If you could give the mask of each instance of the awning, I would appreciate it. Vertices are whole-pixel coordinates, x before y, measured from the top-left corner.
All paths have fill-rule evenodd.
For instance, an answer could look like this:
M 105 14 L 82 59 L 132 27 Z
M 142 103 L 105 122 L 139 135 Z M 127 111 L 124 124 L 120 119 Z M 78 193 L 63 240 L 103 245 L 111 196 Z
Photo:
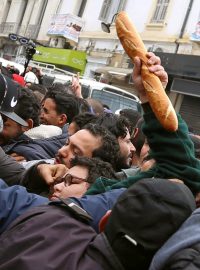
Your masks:
M 189 80 L 177 78 L 175 78 L 172 83 L 172 85 L 170 91 L 182 94 L 196 97 L 200 97 L 200 83 L 199 81 Z
M 33 58 L 35 62 L 36 61 L 57 65 L 68 66 L 83 73 L 85 68 L 86 62 L 86 52 L 76 50 L 62 49 L 58 48 L 40 47 L 38 45 L 37 50 L 41 53 L 38 55 L 35 54 Z
M 105 67 L 98 68 L 93 72 L 101 74 L 104 73 L 102 74 L 107 74 L 115 76 L 120 76 L 124 77 L 131 74 L 133 70 L 133 69 L 118 68 L 109 66 L 105 66 Z

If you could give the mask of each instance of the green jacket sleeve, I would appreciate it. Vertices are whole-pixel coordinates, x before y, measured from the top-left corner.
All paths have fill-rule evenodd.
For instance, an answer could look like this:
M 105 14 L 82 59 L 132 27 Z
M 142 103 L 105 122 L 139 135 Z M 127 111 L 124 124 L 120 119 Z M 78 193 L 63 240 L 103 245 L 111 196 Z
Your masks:
M 148 104 L 144 105 L 144 106 L 145 115 L 144 113 L 144 122 L 143 131 L 148 141 L 151 150 L 150 154 L 152 158 L 156 159 L 156 165 L 151 169 L 146 172 L 140 172 L 134 176 L 121 181 L 120 182 L 112 180 L 112 184 L 108 179 L 103 178 L 98 179 L 92 186 L 88 192 L 88 194 L 95 194 L 104 192 L 111 189 L 125 187 L 127 188 L 139 180 L 145 178 L 166 178 L 164 179 L 177 178 L 183 180 L 186 185 L 191 189 L 194 194 L 200 191 L 200 161 L 195 158 L 194 153 L 194 148 L 193 144 L 188 135 L 188 131 L 187 126 L 183 119 L 178 114 L 178 120 L 179 124 L 177 132 L 170 132 L 164 129 L 160 124 L 154 115 Z

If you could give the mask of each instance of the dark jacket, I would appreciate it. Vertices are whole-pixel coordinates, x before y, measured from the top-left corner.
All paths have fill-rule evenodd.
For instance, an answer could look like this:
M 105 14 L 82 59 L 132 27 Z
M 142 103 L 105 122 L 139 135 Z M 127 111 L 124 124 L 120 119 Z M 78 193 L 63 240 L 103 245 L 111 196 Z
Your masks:
M 65 133 L 58 136 L 54 136 L 49 138 L 43 139 L 32 139 L 26 135 L 24 134 L 20 135 L 17 139 L 13 140 L 10 141 L 9 144 L 2 146 L 3 150 L 8 154 L 17 153 L 17 154 L 22 156 L 28 161 L 33 160 L 44 159 L 48 159 L 54 157 L 58 150 L 65 144 L 67 137 L 66 133 Z
M 0 148 L 0 178 L 4 179 L 4 180 L 8 185 L 19 184 L 22 179 L 25 172 L 25 171 L 24 167 L 14 160 L 13 158 L 6 154 L 5 153 L 1 147 Z
M 15 220 L 11 225 L 0 237 L 0 270 L 11 270 L 15 269 L 26 270 L 32 270 L 39 269 L 46 270 L 55 269 L 64 270 L 68 269 L 73 270 L 89 270 L 87 269 L 104 270 L 117 269 L 122 270 L 124 269 L 113 252 L 111 247 L 104 234 L 98 234 L 85 222 L 76 218 L 73 213 L 69 212 L 66 208 L 54 205 L 38 206 L 28 211 Z
M 158 121 L 152 111 L 149 105 L 145 104 L 143 107 L 145 113 L 144 118 L 143 132 L 147 138 L 151 150 L 149 155 L 157 161 L 153 168 L 145 172 L 139 172 L 134 176 L 130 177 L 126 180 L 120 181 L 121 182 L 115 180 L 102 178 L 98 179 L 90 188 L 87 192 L 87 194 L 97 194 L 109 190 L 122 187 L 127 188 L 139 180 L 146 178 L 165 178 L 163 179 L 177 178 L 183 180 L 185 184 L 189 187 L 194 194 L 200 191 L 200 160 L 196 159 L 194 153 L 194 146 L 189 136 L 187 125 L 178 114 L 178 122 L 179 124 L 177 132 L 170 132 L 164 129 Z
M 9 224 L 13 221 L 19 216 L 31 208 L 35 207 L 36 206 L 44 204 L 49 202 L 50 201 L 46 198 L 42 197 L 38 195 L 32 194 L 27 192 L 26 188 L 22 187 L 23 186 L 16 185 L 8 187 L 8 186 L 1 178 L 0 180 L 0 233 L 1 233 L 7 228 Z
M 12 222 L 19 216 L 23 214 L 28 210 L 36 206 L 43 205 L 41 204 L 49 203 L 49 200 L 47 198 L 34 194 L 26 192 L 28 191 L 24 187 L 17 185 L 9 187 L 4 181 L 0 179 L 0 233 L 2 233 L 10 224 Z M 117 189 L 115 190 L 93 196 L 88 195 L 81 198 L 72 198 L 74 202 L 88 212 L 92 218 L 90 225 L 98 232 L 98 225 L 100 220 L 105 213 L 112 208 L 114 204 L 118 198 L 126 189 Z M 96 211 L 96 207 L 98 204 L 98 211 Z
M 184 270 L 195 270 L 200 269 L 200 209 L 196 209 L 193 213 L 183 224 L 179 229 L 164 245 L 156 254 L 153 259 L 149 270 L 173 270 L 177 269 Z

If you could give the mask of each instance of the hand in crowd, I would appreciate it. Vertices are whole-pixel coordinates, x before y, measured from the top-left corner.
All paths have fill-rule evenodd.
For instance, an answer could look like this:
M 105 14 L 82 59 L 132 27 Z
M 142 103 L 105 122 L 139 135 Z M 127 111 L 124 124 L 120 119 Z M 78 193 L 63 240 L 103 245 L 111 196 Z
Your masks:
M 175 178 L 171 179 L 168 179 L 169 181 L 177 183 L 184 184 L 184 182 L 182 180 Z
M 79 82 L 79 73 L 77 73 L 77 76 L 73 76 L 72 79 L 72 89 L 71 89 L 75 95 L 76 96 L 80 98 L 84 98 L 82 96 L 81 90 L 81 86 Z
M 22 156 L 17 154 L 18 153 L 13 153 L 9 155 L 12 157 L 18 162 L 26 161 L 25 157 Z
M 53 182 L 64 176 L 68 170 L 68 169 L 65 165 L 61 164 L 52 165 L 48 164 L 39 164 L 37 167 L 38 172 L 41 178 L 42 177 L 48 186 L 49 185 L 55 183 Z
M 168 76 L 163 67 L 161 64 L 161 62 L 160 58 L 155 55 L 154 53 L 150 52 L 149 51 L 146 55 L 148 59 L 149 68 L 148 66 L 149 71 L 153 73 L 158 76 L 164 88 L 165 88 L 168 82 Z M 142 103 L 148 102 L 148 101 L 147 94 L 146 96 L 144 85 L 143 87 L 141 72 L 142 62 L 139 57 L 135 57 L 134 61 L 133 78 L 135 88 L 138 90 L 140 98 Z

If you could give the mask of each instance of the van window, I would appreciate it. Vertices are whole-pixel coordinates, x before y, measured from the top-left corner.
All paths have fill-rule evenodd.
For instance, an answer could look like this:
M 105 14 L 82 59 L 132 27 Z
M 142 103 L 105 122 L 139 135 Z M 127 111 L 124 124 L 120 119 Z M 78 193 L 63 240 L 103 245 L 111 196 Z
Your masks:
M 128 98 L 123 96 L 113 94 L 106 91 L 100 90 L 102 91 L 96 90 L 98 89 L 93 89 L 93 91 L 91 97 L 100 101 L 104 104 L 108 105 L 110 109 L 114 112 L 119 109 L 130 108 L 137 111 L 139 110 L 140 104 L 136 101 L 133 99 Z
M 84 99 L 88 98 L 90 95 L 91 90 L 89 85 L 86 85 L 82 84 L 81 87 L 81 92 Z

